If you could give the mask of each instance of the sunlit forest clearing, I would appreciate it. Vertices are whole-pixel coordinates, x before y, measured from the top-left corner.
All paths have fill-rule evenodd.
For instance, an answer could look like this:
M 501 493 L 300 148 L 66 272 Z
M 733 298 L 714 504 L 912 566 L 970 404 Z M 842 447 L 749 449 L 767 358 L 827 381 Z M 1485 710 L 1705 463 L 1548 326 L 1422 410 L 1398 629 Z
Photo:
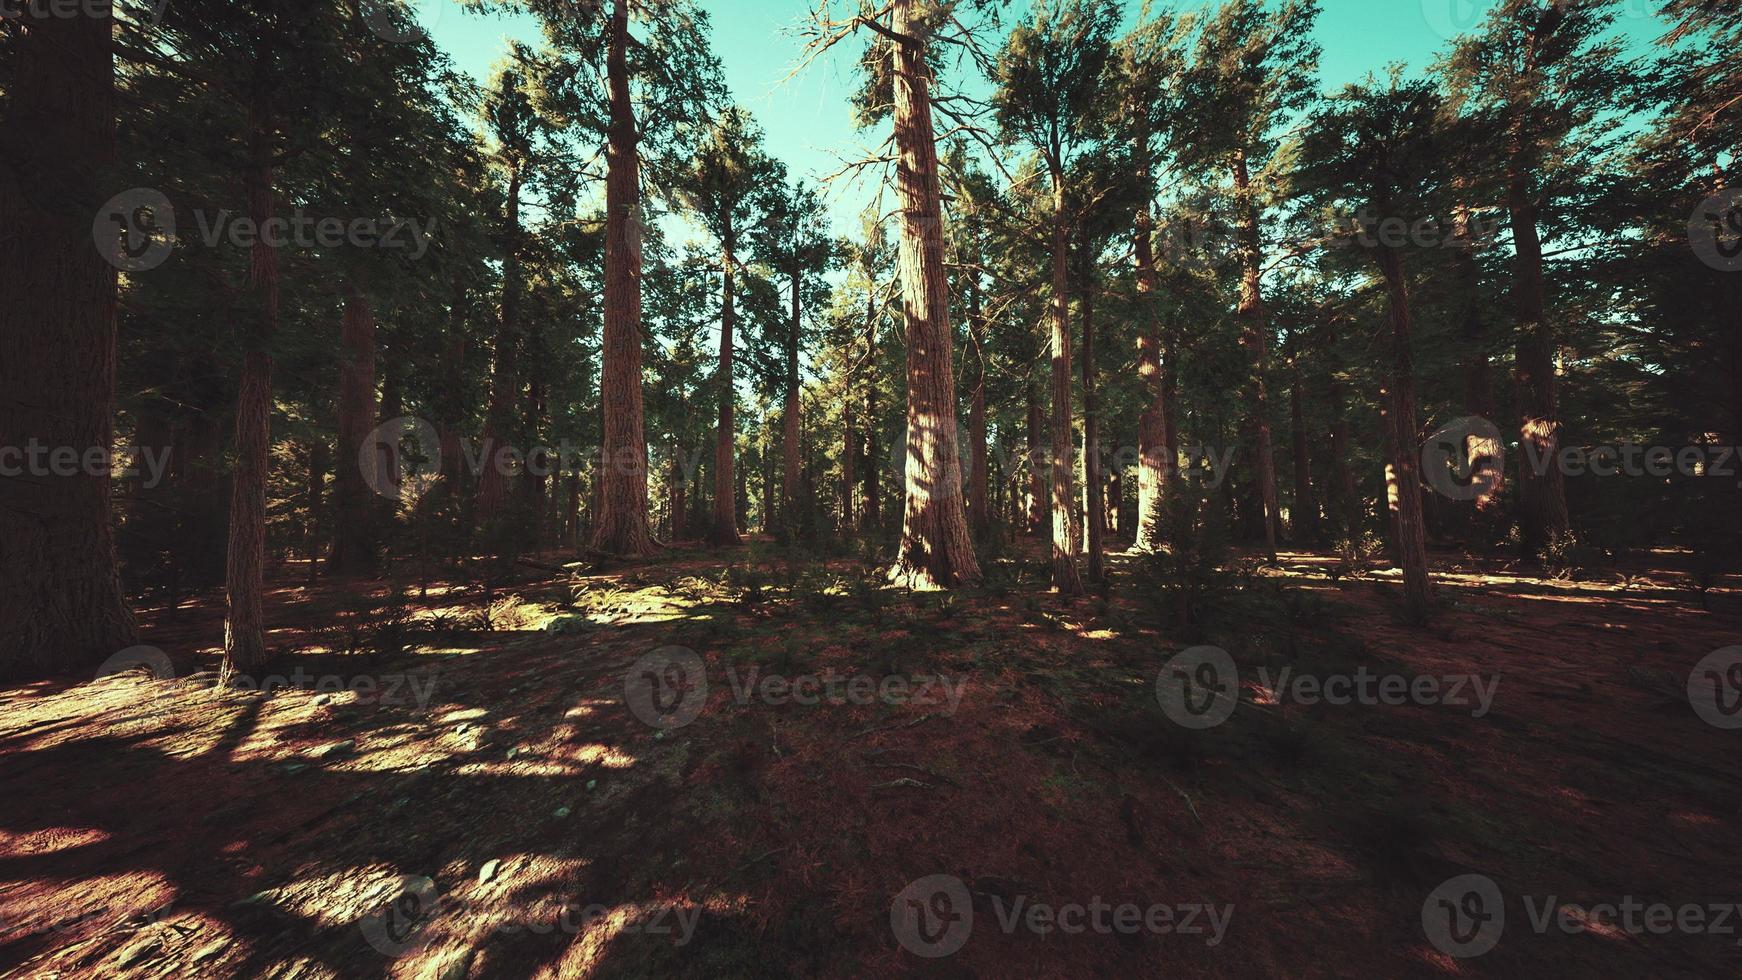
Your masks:
M 0 0 L 0 897 L 0 977 L 1727 977 L 1742 968 L 1742 578 L 1742 69 L 1742 10 L 1716 0 L 1215 0 L 1206 4 L 1097 0 Z

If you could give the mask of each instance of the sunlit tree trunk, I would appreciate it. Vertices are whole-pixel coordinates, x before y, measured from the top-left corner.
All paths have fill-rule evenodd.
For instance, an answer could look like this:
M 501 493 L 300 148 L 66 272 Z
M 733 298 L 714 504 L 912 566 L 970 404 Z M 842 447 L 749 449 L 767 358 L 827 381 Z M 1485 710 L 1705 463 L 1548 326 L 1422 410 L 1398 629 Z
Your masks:
M 925 25 L 911 18 L 913 0 L 892 0 L 892 31 L 902 39 L 894 44 L 893 83 L 897 177 L 902 226 L 900 260 L 907 329 L 908 400 L 905 505 L 902 536 L 893 578 L 914 587 L 952 587 L 978 584 L 981 574 L 968 531 L 962 500 L 948 292 L 943 252 L 941 196 L 926 52 Z
M 1141 550 L 1153 550 L 1161 546 L 1160 509 L 1174 457 L 1170 454 L 1167 436 L 1168 415 L 1163 384 L 1160 329 L 1157 313 L 1157 281 L 1153 252 L 1153 217 L 1146 205 L 1137 212 L 1134 238 L 1136 285 L 1140 315 L 1138 338 L 1138 366 L 1140 394 L 1146 403 L 1139 419 L 1138 502 L 1135 546 Z
M 1319 509 L 1313 483 L 1310 436 L 1305 415 L 1303 381 L 1298 363 L 1291 361 L 1290 409 L 1294 464 L 1293 471 L 1294 482 L 1293 533 L 1298 543 L 1309 543 L 1319 539 Z
M 1050 470 L 1046 464 L 1047 451 L 1043 410 L 1034 387 L 1031 383 L 1027 389 L 1027 411 L 1028 483 L 1026 515 L 1028 533 L 1036 537 L 1049 532 L 1047 519 L 1050 488 Z
M 0 143 L 19 179 L 0 179 L 0 263 L 6 283 L 0 316 L 0 446 L 24 447 L 35 444 L 100 456 L 103 465 L 66 476 L 0 477 L 0 679 L 14 680 L 88 669 L 133 643 L 135 628 L 118 580 L 110 510 L 108 464 L 113 432 L 117 273 L 93 247 L 90 221 L 102 204 L 116 158 L 114 73 L 110 50 L 111 10 L 106 2 L 80 16 L 52 16 L 32 7 L 9 30 L 15 88 L 7 94 L 8 113 L 0 122 Z
M 600 500 L 593 541 L 595 551 L 626 557 L 642 557 L 656 551 L 648 517 L 647 466 L 642 386 L 642 308 L 640 290 L 642 258 L 642 231 L 638 147 L 639 141 L 630 89 L 627 56 L 629 0 L 614 0 L 607 73 L 611 116 L 607 154 L 604 335 L 601 397 L 604 411 Z
M 1069 292 L 1069 244 L 1064 176 L 1056 170 L 1052 176 L 1054 187 L 1054 212 L 1052 233 L 1051 366 L 1051 400 L 1050 493 L 1052 582 L 1055 590 L 1063 595 L 1081 595 L 1083 588 L 1075 557 L 1074 543 L 1079 539 L 1072 490 L 1074 461 L 1072 424 L 1070 299 Z

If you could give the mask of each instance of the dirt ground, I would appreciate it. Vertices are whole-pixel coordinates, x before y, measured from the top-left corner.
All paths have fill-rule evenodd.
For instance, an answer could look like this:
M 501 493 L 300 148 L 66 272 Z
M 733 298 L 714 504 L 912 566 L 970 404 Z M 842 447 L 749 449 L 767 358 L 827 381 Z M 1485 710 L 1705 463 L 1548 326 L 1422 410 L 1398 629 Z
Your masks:
M 1742 641 L 1742 593 L 1732 579 L 1701 600 L 1671 554 L 1581 581 L 1545 581 L 1499 563 L 1438 555 L 1443 611 L 1424 629 L 1398 614 L 1394 576 L 1340 573 L 1330 557 L 1287 553 L 1274 567 L 1248 563 L 1223 606 L 1198 627 L 1173 630 L 1132 557 L 1114 557 L 1110 588 L 1077 601 L 1047 595 L 1039 553 L 1000 560 L 983 589 L 950 597 L 893 592 L 858 560 L 788 564 L 771 545 L 719 553 L 680 549 L 643 566 L 561 572 L 551 554 L 485 590 L 446 581 L 301 585 L 301 570 L 285 567 L 270 602 L 280 687 L 261 677 L 215 687 L 222 595 L 141 611 L 142 638 L 173 661 L 173 678 L 132 671 L 0 690 L 0 977 L 1067 977 L 1742 976 L 1737 932 L 1630 930 L 1589 909 L 1630 899 L 1679 908 L 1741 902 L 1742 732 L 1709 725 L 1690 707 L 1687 678 L 1704 656 Z M 1157 700 L 1157 675 L 1173 654 L 1197 642 L 1225 648 L 1239 664 L 1243 699 L 1225 724 L 1199 730 L 1174 723 Z M 1295 674 L 1480 680 L 1493 697 L 1488 711 L 1462 703 L 1305 704 L 1266 685 L 1285 668 Z M 1505 934 L 1485 955 L 1457 959 L 1434 945 L 1425 928 L 1440 883 L 1469 873 L 1488 877 L 1504 896 Z M 972 920 L 952 955 L 920 956 L 897 925 L 907 898 L 923 880 L 959 882 L 968 902 L 930 924 Z M 1026 913 L 1075 907 L 1174 908 L 1172 925 L 1064 931 Z M 638 701 L 650 651 L 689 648 L 705 663 L 705 685 L 679 679 Z M 784 680 L 830 680 L 808 704 L 783 696 Z

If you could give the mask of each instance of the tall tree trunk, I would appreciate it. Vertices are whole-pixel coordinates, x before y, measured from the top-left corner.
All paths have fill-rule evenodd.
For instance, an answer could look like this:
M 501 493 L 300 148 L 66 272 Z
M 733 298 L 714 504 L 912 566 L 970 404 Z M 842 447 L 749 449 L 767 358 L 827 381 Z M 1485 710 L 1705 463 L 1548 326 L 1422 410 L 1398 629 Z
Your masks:
M 1566 534 L 1570 525 L 1563 478 L 1558 459 L 1561 424 L 1557 408 L 1555 338 L 1548 318 L 1542 247 L 1538 225 L 1539 211 L 1530 193 L 1527 176 L 1514 173 L 1510 180 L 1508 199 L 1516 256 L 1514 299 L 1519 331 L 1515 352 L 1515 379 L 1524 454 L 1519 491 L 1520 542 L 1526 557 L 1538 556 L 1551 539 Z
M 342 324 L 338 410 L 338 467 L 335 484 L 337 522 L 329 564 L 339 574 L 369 574 L 377 571 L 374 489 L 383 486 L 384 473 L 373 450 L 363 459 L 364 441 L 376 424 L 376 322 L 369 300 L 349 280 Z
M 906 479 L 903 533 L 893 577 L 913 587 L 975 586 L 981 578 L 962 503 L 949 302 L 943 252 L 941 198 L 926 49 L 925 25 L 910 15 L 914 0 L 892 0 L 892 29 L 901 40 L 894 44 L 894 132 L 898 150 L 897 181 L 902 219 L 900 261 L 907 330 L 907 371 L 908 389 Z
M 969 306 L 970 328 L 974 343 L 976 359 L 969 417 L 970 463 L 967 510 L 971 528 L 976 536 L 983 538 L 990 533 L 992 525 L 988 499 L 989 488 L 986 399 L 985 385 L 986 379 L 984 346 L 986 342 L 978 277 L 976 272 L 969 281 Z
M 1032 383 L 1027 387 L 1027 409 L 1028 485 L 1026 515 L 1028 533 L 1034 537 L 1048 533 L 1048 496 L 1050 492 L 1050 471 L 1046 462 L 1044 413 L 1037 393 Z
M 1261 290 L 1262 258 L 1258 211 L 1245 154 L 1236 152 L 1233 164 L 1233 177 L 1239 211 L 1241 276 L 1238 316 L 1242 328 L 1241 342 L 1247 349 L 1250 360 L 1247 431 L 1253 443 L 1250 457 L 1263 511 L 1262 518 L 1266 550 L 1274 558 L 1280 527 L 1277 481 L 1268 406 L 1266 375 L 1268 367 L 1268 328 Z
M 719 547 L 741 544 L 737 524 L 734 468 L 735 464 L 734 425 L 735 387 L 733 363 L 734 358 L 736 243 L 736 235 L 729 212 L 726 216 L 723 238 L 722 315 L 718 374 L 719 406 L 715 448 L 713 519 L 708 542 Z
M 1080 539 L 1073 499 L 1073 439 L 1071 413 L 1071 352 L 1068 221 L 1064 175 L 1056 170 L 1053 174 L 1054 210 L 1052 234 L 1051 367 L 1051 426 L 1050 493 L 1052 579 L 1054 590 L 1064 595 L 1080 595 L 1084 590 L 1075 560 L 1074 543 Z
M 272 404 L 272 361 L 269 348 L 278 326 L 280 298 L 277 249 L 262 236 L 251 249 L 249 278 L 258 304 L 255 321 L 248 331 L 235 421 L 235 470 L 232 483 L 227 562 L 227 602 L 224 675 L 256 670 L 270 658 L 265 639 L 263 596 L 267 472 Z M 249 114 L 248 165 L 245 182 L 248 212 L 256 227 L 264 228 L 275 212 L 272 133 L 275 121 L 269 104 L 272 80 L 270 41 L 260 40 L 254 53 L 256 75 Z M 340 461 L 340 465 L 355 465 L 355 461 Z
M 668 477 L 669 489 L 670 525 L 670 537 L 672 541 L 679 541 L 684 539 L 686 535 L 687 504 L 686 495 L 687 488 L 686 477 L 682 463 L 682 458 L 674 440 L 672 459 Z
M 637 127 L 631 97 L 627 56 L 629 0 L 614 0 L 608 67 L 611 121 L 607 156 L 606 298 L 601 395 L 604 409 L 602 488 L 593 544 L 596 551 L 626 557 L 643 557 L 656 550 L 648 519 L 647 466 L 642 385 L 642 307 L 640 291 L 642 259 L 642 231 Z
M 546 492 L 546 468 L 551 464 L 547 458 L 533 458 L 534 447 L 542 445 L 541 435 L 548 414 L 547 391 L 544 374 L 548 357 L 543 348 L 543 334 L 535 321 L 528 332 L 527 384 L 523 393 L 525 398 L 521 428 L 528 442 L 526 464 L 522 469 L 517 489 L 520 499 L 515 522 L 517 535 L 524 546 L 535 550 L 543 544 L 545 532 Z
M 1290 406 L 1293 449 L 1294 503 L 1293 512 L 1294 522 L 1293 533 L 1298 542 L 1306 543 L 1316 542 L 1319 538 L 1319 510 L 1313 484 L 1310 444 L 1310 435 L 1305 418 L 1303 380 L 1297 362 L 1291 358 L 1290 365 L 1291 375 Z
M 785 392 L 782 414 L 783 443 L 782 450 L 782 504 L 784 523 L 788 534 L 796 535 L 799 531 L 801 450 L 800 443 L 800 394 L 799 353 L 802 310 L 800 296 L 801 270 L 795 265 L 791 272 L 790 319 L 789 331 L 784 344 Z
M 1147 401 L 1139 420 L 1138 503 L 1135 546 L 1140 550 L 1155 550 L 1161 546 L 1160 509 L 1171 469 L 1177 464 L 1171 454 L 1167 436 L 1168 412 L 1163 384 L 1160 328 L 1156 308 L 1158 287 L 1153 254 L 1153 218 L 1146 204 L 1137 212 L 1134 239 L 1138 301 L 1141 313 L 1138 341 L 1138 369 L 1141 393 Z
M 1104 578 L 1104 546 L 1107 531 L 1106 510 L 1106 487 L 1103 479 L 1100 452 L 1100 425 L 1095 375 L 1094 324 L 1095 286 L 1091 261 L 1085 261 L 1082 306 L 1083 329 L 1081 370 L 1084 406 L 1084 476 L 1086 492 L 1085 521 L 1087 525 L 1088 579 L 1100 583 Z
M 1355 478 L 1350 462 L 1351 440 L 1347 409 L 1347 401 L 1342 383 L 1333 371 L 1326 388 L 1328 406 L 1331 414 L 1330 444 L 1332 483 L 1329 495 L 1332 499 L 1329 511 L 1337 533 L 1358 541 L 1362 535 L 1363 512 Z M 1327 339 L 1330 347 L 1335 348 L 1335 338 Z
M 846 396 L 843 400 L 843 413 L 844 435 L 843 439 L 840 526 L 844 535 L 850 535 L 856 523 L 855 495 L 856 483 L 856 458 L 859 452 L 858 435 L 856 428 L 853 388 L 853 374 L 848 374 Z
M 1477 255 L 1476 227 L 1470 209 L 1460 205 L 1454 215 L 1455 248 L 1453 255 L 1454 273 L 1460 294 L 1458 324 L 1461 341 L 1465 415 L 1492 421 L 1496 413 L 1494 390 Z M 1480 494 L 1476 500 L 1456 506 L 1460 521 L 1466 534 L 1473 530 L 1477 520 L 1495 514 L 1500 502 L 1501 483 L 1497 480 L 1488 492 Z M 1503 448 L 1498 442 L 1472 433 L 1465 447 L 1467 458 L 1474 460 L 1484 456 L 1500 460 Z
M 0 476 L 0 679 L 15 680 L 88 669 L 135 642 L 135 627 L 120 586 L 110 510 L 108 464 L 113 436 L 117 273 L 91 245 L 91 218 L 102 204 L 115 162 L 115 104 L 109 3 L 102 3 L 90 16 L 58 16 L 27 6 L 21 31 L 12 27 L 13 90 L 8 93 L 9 112 L 0 123 L 0 147 L 17 167 L 17 180 L 0 180 L 0 250 L 9 286 L 0 313 L 0 446 L 70 447 L 82 460 L 100 458 L 99 467 L 80 465 L 77 475 Z
M 1389 394 L 1392 459 L 1396 482 L 1395 535 L 1397 554 L 1404 576 L 1405 603 L 1413 617 L 1424 620 L 1432 608 L 1433 586 L 1428 568 L 1423 517 L 1422 482 L 1418 449 L 1419 439 L 1411 346 L 1411 310 L 1402 254 L 1393 248 L 1380 248 L 1376 255 L 1387 284 L 1393 352 L 1393 367 Z
M 304 551 L 309 561 L 308 581 L 311 585 L 318 580 L 321 546 L 321 514 L 323 509 L 325 480 L 330 463 L 328 446 L 323 438 L 312 439 L 307 448 L 307 461 L 308 469 L 305 487 L 305 496 Z
M 506 438 L 511 426 L 512 413 L 521 385 L 519 367 L 520 329 L 519 318 L 520 266 L 519 251 L 521 175 L 517 167 L 510 171 L 505 208 L 506 251 L 503 270 L 503 284 L 490 401 L 484 418 L 476 508 L 477 520 L 483 528 L 499 527 L 505 516 L 509 487 L 506 457 L 498 455 L 508 448 Z

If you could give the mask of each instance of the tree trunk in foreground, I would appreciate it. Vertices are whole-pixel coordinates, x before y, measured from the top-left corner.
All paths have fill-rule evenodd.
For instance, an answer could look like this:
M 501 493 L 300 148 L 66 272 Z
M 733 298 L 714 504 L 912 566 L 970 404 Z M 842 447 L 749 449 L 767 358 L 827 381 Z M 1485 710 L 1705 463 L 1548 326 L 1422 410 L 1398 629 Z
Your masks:
M 376 424 L 376 321 L 369 302 L 353 284 L 347 282 L 347 300 L 343 314 L 338 407 L 338 469 L 335 476 L 336 529 L 329 564 L 339 574 L 367 574 L 376 571 L 376 542 L 373 530 L 376 508 L 372 489 L 383 486 L 380 467 L 367 465 L 360 457 L 364 441 Z M 372 453 L 368 462 L 373 463 L 376 458 Z
M 1040 536 L 1048 532 L 1047 520 L 1050 473 L 1046 465 L 1045 428 L 1042 406 L 1031 383 L 1027 392 L 1027 406 L 1028 486 L 1026 500 L 1027 531 L 1032 536 Z
M 1063 174 L 1054 172 L 1054 212 L 1052 231 L 1051 374 L 1051 536 L 1052 579 L 1054 590 L 1063 595 L 1078 595 L 1084 591 L 1075 558 L 1074 543 L 1081 537 L 1076 527 L 1073 494 L 1073 454 L 1071 416 L 1071 335 L 1069 319 L 1069 247 Z
M 792 271 L 790 324 L 785 346 L 785 394 L 782 411 L 782 516 L 785 527 L 789 534 L 796 536 L 799 532 L 801 447 L 800 442 L 800 390 L 799 357 L 801 318 L 800 292 L 801 278 L 800 270 L 795 266 Z
M 969 413 L 970 469 L 968 484 L 967 511 L 972 532 L 982 538 L 990 533 L 992 525 L 988 496 L 989 488 L 984 346 L 986 341 L 981 311 L 981 298 L 976 274 L 969 284 L 970 326 L 975 343 L 976 364 Z
M 1268 554 L 1274 559 L 1280 528 L 1277 482 L 1265 376 L 1268 365 L 1268 341 L 1261 287 L 1261 247 L 1257 205 L 1253 199 L 1247 162 L 1243 153 L 1237 153 L 1234 162 L 1234 183 L 1239 204 L 1241 276 L 1238 317 L 1242 327 L 1241 343 L 1247 348 L 1250 360 L 1247 431 L 1254 442 L 1249 453 L 1263 511 L 1264 538 Z
M 1166 432 L 1167 412 L 1162 374 L 1160 329 L 1155 307 L 1157 286 L 1152 243 L 1153 219 L 1146 205 L 1137 213 L 1134 246 L 1138 300 L 1142 313 L 1138 341 L 1138 367 L 1141 393 L 1146 396 L 1147 403 L 1139 419 L 1138 500 L 1135 547 L 1140 550 L 1155 550 L 1161 546 L 1160 510 L 1170 470 L 1176 464 L 1169 451 Z
M 627 64 L 628 0 L 615 0 L 608 66 L 611 122 L 607 155 L 606 207 L 607 211 L 605 305 L 601 396 L 604 414 L 601 460 L 601 491 L 593 541 L 594 550 L 623 557 L 645 557 L 656 550 L 648 515 L 648 483 L 642 384 L 642 309 L 641 298 L 642 234 L 638 142 Z
M 482 437 L 481 471 L 478 475 L 476 514 L 481 526 L 488 528 L 504 520 L 509 490 L 508 471 L 498 455 L 506 446 L 503 441 L 509 430 L 513 408 L 521 384 L 518 363 L 520 342 L 518 310 L 519 288 L 519 259 L 518 255 L 521 176 L 516 168 L 510 175 L 507 192 L 505 230 L 507 237 L 501 304 L 490 398 L 485 415 Z
M 902 537 L 892 578 L 915 588 L 973 586 L 981 578 L 963 510 L 948 295 L 943 252 L 941 201 L 925 39 L 912 32 L 926 29 L 910 17 L 913 0 L 892 0 L 892 30 L 903 39 L 894 44 L 894 106 L 898 188 L 902 221 L 900 265 L 907 324 L 907 377 L 908 383 L 906 495 Z
M 269 346 L 277 330 L 280 298 L 276 248 L 263 237 L 251 249 L 249 278 L 256 295 L 256 319 L 248 331 L 235 423 L 235 470 L 232 483 L 227 564 L 227 601 L 224 676 L 256 670 L 270 658 L 265 641 L 263 593 L 267 472 L 272 404 L 272 362 Z M 245 182 L 248 211 L 256 227 L 265 227 L 275 211 L 271 132 L 269 42 L 261 42 L 254 54 L 257 74 L 249 121 L 249 162 Z M 357 465 L 355 460 L 339 460 L 339 465 Z
M 1095 285 L 1092 274 L 1086 267 L 1082 304 L 1083 333 L 1081 370 L 1084 402 L 1084 475 L 1086 491 L 1085 518 L 1087 524 L 1088 580 L 1100 583 L 1104 577 L 1104 543 L 1107 532 L 1106 487 L 1102 474 L 1100 453 L 1098 405 L 1095 381 L 1094 322 Z
M 1432 609 L 1433 587 L 1428 568 L 1425 539 L 1416 401 L 1413 377 L 1410 301 L 1401 252 L 1384 247 L 1376 254 L 1387 284 L 1393 353 L 1390 399 L 1391 446 L 1395 484 L 1394 532 L 1397 557 L 1404 573 L 1405 604 L 1413 618 L 1424 620 Z
M 69 447 L 82 461 L 75 475 L 0 476 L 0 680 L 18 680 L 89 669 L 134 643 L 136 630 L 120 589 L 111 523 L 109 463 L 113 423 L 116 319 L 116 270 L 93 247 L 90 222 L 108 194 L 105 185 L 115 161 L 115 94 L 109 45 L 112 20 L 106 2 L 99 16 L 56 17 L 25 13 L 26 30 L 14 34 L 12 54 L 18 87 L 9 94 L 10 112 L 0 123 L 0 148 L 19 169 L 18 181 L 0 179 L 0 258 L 9 284 L 0 314 L 0 446 Z
M 1514 298 L 1519 331 L 1515 354 L 1515 375 L 1523 455 L 1519 493 L 1520 542 L 1526 557 L 1536 557 L 1553 538 L 1567 534 L 1570 524 L 1563 477 L 1557 460 L 1561 427 L 1557 405 L 1554 331 L 1547 318 L 1542 248 L 1538 224 L 1538 209 L 1530 198 L 1525 178 L 1515 175 L 1508 195 L 1516 254 Z
M 733 360 L 734 354 L 736 237 L 729 213 L 726 219 L 723 238 L 722 318 L 718 374 L 719 396 L 719 412 L 715 449 L 713 519 L 709 534 L 709 543 L 718 546 L 740 545 L 741 539 L 737 527 L 734 466 L 734 412 L 735 394 Z

